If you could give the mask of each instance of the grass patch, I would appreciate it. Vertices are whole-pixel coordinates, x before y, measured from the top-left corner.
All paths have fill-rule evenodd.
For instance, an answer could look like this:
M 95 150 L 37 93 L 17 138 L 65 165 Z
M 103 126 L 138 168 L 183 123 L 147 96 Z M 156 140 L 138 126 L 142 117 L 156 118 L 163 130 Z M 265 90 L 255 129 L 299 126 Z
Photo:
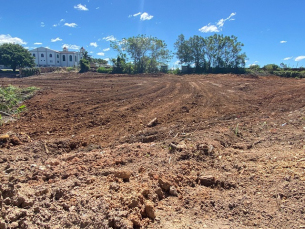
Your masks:
M 0 87 L 0 111 L 6 112 L 9 113 L 20 113 L 20 112 L 25 110 L 25 105 L 23 105 L 19 106 L 19 104 L 23 102 L 23 101 L 31 98 L 39 88 L 34 87 L 22 88 L 15 87 L 11 85 L 10 85 L 6 87 Z

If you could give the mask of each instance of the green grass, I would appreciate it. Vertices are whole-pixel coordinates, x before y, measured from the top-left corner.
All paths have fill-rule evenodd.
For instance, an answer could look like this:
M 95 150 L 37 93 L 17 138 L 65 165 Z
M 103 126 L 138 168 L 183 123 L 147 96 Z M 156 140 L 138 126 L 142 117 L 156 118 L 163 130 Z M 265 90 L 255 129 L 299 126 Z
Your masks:
M 19 113 L 25 110 L 25 105 L 20 105 L 23 101 L 28 99 L 32 97 L 37 90 L 39 90 L 39 88 L 33 87 L 24 88 L 20 88 L 10 85 L 6 87 L 0 87 L 0 111 L 2 111 L 10 113 Z

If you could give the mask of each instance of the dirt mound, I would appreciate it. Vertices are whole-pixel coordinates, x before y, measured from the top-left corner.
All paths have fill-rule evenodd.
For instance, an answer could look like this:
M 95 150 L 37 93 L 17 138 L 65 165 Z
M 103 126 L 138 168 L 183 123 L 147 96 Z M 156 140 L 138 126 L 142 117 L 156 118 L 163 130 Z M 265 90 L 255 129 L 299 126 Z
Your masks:
M 185 76 L 163 75 L 117 75 L 64 73 L 66 74 L 46 74 L 19 79 L 1 78 L 1 85 L 11 84 L 22 87 L 33 86 L 39 87 L 40 91 L 30 100 L 25 103 L 27 108 L 17 120 L 2 125 L 0 135 L 0 206 L 1 210 L 0 229 L 5 228 L 302 228 L 305 224 L 304 212 L 305 200 L 304 170 L 305 166 L 305 81 L 275 77 L 247 77 L 235 75 L 197 75 Z

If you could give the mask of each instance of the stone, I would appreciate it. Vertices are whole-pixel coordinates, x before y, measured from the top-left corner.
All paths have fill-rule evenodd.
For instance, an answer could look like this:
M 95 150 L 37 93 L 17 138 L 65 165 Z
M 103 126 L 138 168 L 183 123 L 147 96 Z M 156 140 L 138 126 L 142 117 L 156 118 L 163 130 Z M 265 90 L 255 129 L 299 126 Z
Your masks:
M 177 189 L 173 186 L 171 186 L 169 191 L 170 195 L 174 196 L 178 196 L 178 194 Z
M 157 195 L 159 199 L 160 200 L 164 199 L 164 194 L 161 188 L 157 188 L 155 191 L 155 192 Z
M 132 173 L 129 171 L 115 171 L 114 175 L 115 177 L 123 179 L 125 181 L 129 181 L 129 179 Z
M 10 136 L 7 134 L 2 134 L 4 135 L 0 135 L 0 140 L 5 140 L 9 139 Z
M 145 212 L 148 218 L 149 217 L 151 219 L 155 219 L 156 217 L 155 213 L 154 204 L 150 201 L 146 201 L 145 204 Z
M 216 184 L 216 180 L 214 176 L 210 175 L 205 175 L 207 176 L 200 176 L 198 179 L 200 185 L 206 186 L 208 187 Z
M 158 182 L 160 186 L 162 189 L 163 190 L 167 192 L 170 190 L 171 183 L 163 177 L 161 179 L 160 177 Z

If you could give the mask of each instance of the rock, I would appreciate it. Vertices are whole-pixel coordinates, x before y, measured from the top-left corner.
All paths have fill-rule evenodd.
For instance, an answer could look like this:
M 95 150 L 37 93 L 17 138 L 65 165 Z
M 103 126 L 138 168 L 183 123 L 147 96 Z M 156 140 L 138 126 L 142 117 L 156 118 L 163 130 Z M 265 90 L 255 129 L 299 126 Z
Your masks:
M 10 136 L 7 134 L 2 134 L 4 135 L 0 135 L 0 140 L 5 140 L 9 139 Z
M 130 214 L 128 217 L 128 218 L 133 224 L 133 226 L 138 227 L 142 226 L 141 225 L 141 217 L 137 215 L 133 214 Z
M 11 135 L 10 142 L 14 145 L 21 145 L 22 143 L 18 137 L 14 135 L 12 137 Z
M 199 184 L 205 186 L 209 187 L 210 186 L 214 185 L 216 182 L 216 180 L 214 176 L 210 175 L 205 175 L 207 176 L 200 176 L 198 179 Z
M 169 191 L 170 195 L 174 196 L 178 196 L 178 194 L 177 189 L 173 186 L 171 186 Z
M 118 191 L 120 189 L 120 185 L 115 182 L 113 182 L 112 184 L 111 182 L 109 189 L 116 191 Z
M 151 120 L 147 125 L 147 127 L 151 127 L 155 126 L 157 122 L 157 118 L 155 118 Z
M 150 201 L 146 201 L 145 204 L 145 212 L 147 216 L 148 217 L 152 219 L 154 219 L 156 217 L 155 213 L 154 204 Z
M 160 177 L 158 182 L 160 186 L 162 189 L 163 190 L 167 192 L 170 190 L 171 183 L 168 181 L 163 177 L 161 179 Z
M 155 192 L 158 196 L 159 200 L 165 199 L 164 198 L 164 194 L 161 188 L 157 188 L 155 191 Z
M 114 175 L 115 177 L 123 179 L 125 181 L 129 181 L 129 179 L 132 173 L 129 171 L 115 171 Z

